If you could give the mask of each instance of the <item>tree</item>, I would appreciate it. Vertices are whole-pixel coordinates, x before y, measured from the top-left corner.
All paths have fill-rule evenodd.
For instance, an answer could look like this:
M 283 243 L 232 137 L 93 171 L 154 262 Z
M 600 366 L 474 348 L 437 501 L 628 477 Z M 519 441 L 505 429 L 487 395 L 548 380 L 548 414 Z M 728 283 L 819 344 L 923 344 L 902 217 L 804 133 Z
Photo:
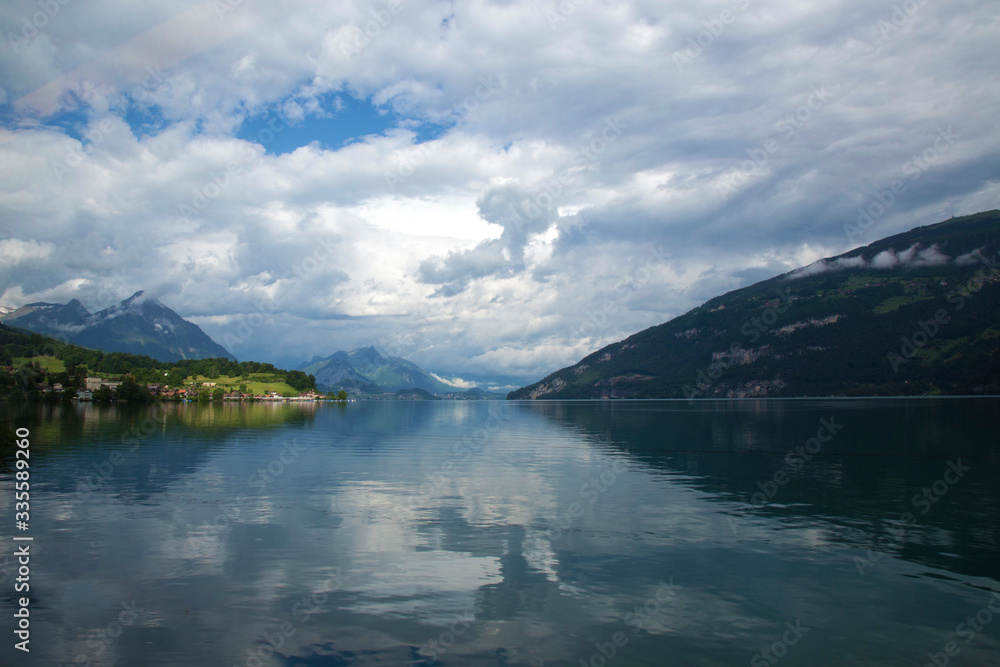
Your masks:
M 150 400 L 151 396 L 146 388 L 140 385 L 131 376 L 127 376 L 122 380 L 122 384 L 118 388 L 118 396 L 120 400 L 132 402 L 145 402 Z
M 111 401 L 113 397 L 113 393 L 109 387 L 102 384 L 93 394 L 93 402 L 107 402 Z
M 342 389 L 337 393 L 336 397 L 338 401 L 347 401 L 348 397 L 348 396 L 347 392 L 343 389 Z
M 212 400 L 220 401 L 224 400 L 225 392 L 222 388 L 216 388 L 212 393 Z
M 299 391 L 304 391 L 308 389 L 315 389 L 315 377 L 312 375 L 307 375 L 301 371 L 293 370 L 286 373 L 285 382 L 291 387 Z

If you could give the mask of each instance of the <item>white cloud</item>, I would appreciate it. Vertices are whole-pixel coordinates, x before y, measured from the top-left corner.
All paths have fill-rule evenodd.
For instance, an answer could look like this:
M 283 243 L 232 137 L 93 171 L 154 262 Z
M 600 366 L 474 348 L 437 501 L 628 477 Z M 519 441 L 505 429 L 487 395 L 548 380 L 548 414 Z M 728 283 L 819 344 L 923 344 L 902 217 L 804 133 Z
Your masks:
M 0 240 L 0 263 L 12 268 L 27 262 L 43 260 L 53 253 L 54 246 L 51 242 L 40 243 L 33 240 L 25 241 L 17 238 Z
M 479 383 L 472 381 L 468 381 L 458 377 L 450 378 L 442 377 L 432 372 L 428 373 L 437 380 L 457 389 L 465 390 L 478 387 Z
M 368 26 L 379 3 L 242 3 L 220 17 L 210 1 L 132 10 L 101 0 L 67 4 L 26 44 L 0 61 L 0 85 L 12 103 L 0 134 L 0 271 L 6 303 L 77 298 L 93 310 L 145 288 L 219 338 L 267 298 L 275 303 L 274 321 L 257 329 L 236 354 L 289 364 L 337 349 L 393 340 L 415 361 L 448 377 L 540 376 L 607 343 L 683 312 L 717 293 L 850 249 L 842 227 L 898 179 L 908 186 L 869 232 L 870 239 L 997 205 L 996 162 L 1000 139 L 992 111 L 999 101 L 992 3 L 975 0 L 961 7 L 924 4 L 907 29 L 881 39 L 876 24 L 892 10 L 862 2 L 776 8 L 753 3 L 681 72 L 673 59 L 718 11 L 718 6 L 633 1 L 585 4 L 552 28 L 541 2 L 408 3 L 383 26 Z M 351 95 L 370 101 L 400 126 L 380 134 L 359 123 L 357 142 L 327 149 L 317 118 L 349 133 L 357 120 L 343 103 Z M 243 120 L 279 109 L 283 142 L 298 138 L 301 148 L 278 156 L 235 136 Z M 953 127 L 959 137 L 912 181 L 904 168 L 934 145 L 938 127 Z M 906 249 L 871 259 L 872 264 L 942 262 L 940 249 Z M 0 7 L 0 25 L 14 29 L 38 5 L 21 0 Z M 611 299 L 616 312 L 592 332 L 585 323 Z M 671 253 L 635 280 L 651 246 Z M 344 45 L 367 26 L 371 34 L 359 51 L 345 52 Z M 830 92 L 820 104 L 810 97 L 818 86 Z M 179 207 L 204 202 L 187 220 Z M 605 131 L 613 118 L 623 127 L 613 137 Z M 806 271 L 838 269 L 823 262 Z

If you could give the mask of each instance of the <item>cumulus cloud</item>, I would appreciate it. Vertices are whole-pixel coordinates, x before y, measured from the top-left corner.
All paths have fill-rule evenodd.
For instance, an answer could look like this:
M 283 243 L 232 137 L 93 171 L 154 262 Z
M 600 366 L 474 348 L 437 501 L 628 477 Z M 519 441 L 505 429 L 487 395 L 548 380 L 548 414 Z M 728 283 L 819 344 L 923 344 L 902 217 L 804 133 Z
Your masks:
M 580 4 L 572 14 L 560 14 L 559 5 L 534 2 L 402 3 L 401 10 L 378 22 L 379 2 L 221 4 L 190 1 L 129 11 L 107 0 L 66 4 L 32 35 L 22 21 L 39 10 L 32 0 L 15 0 L 0 7 L 0 34 L 20 36 L 0 64 L 0 243 L 3 306 L 78 298 L 93 312 L 144 288 L 220 340 L 256 314 L 268 316 L 232 349 L 237 356 L 291 364 L 343 348 L 384 343 L 445 377 L 531 380 L 616 339 L 680 313 L 727 289 L 811 263 L 804 271 L 838 270 L 848 263 L 812 263 L 858 245 L 844 230 L 898 179 L 908 187 L 867 229 L 865 242 L 955 215 L 997 207 L 997 68 L 993 3 L 925 4 L 898 30 L 879 29 L 892 9 L 863 2 L 774 8 L 753 3 L 696 55 L 687 50 L 717 6 L 637 1 Z M 867 260 L 871 266 L 943 262 L 939 249 L 903 249 Z M 616 310 L 598 326 L 591 319 L 609 302 Z M 647 264 L 651 249 L 668 256 Z
M 556 210 L 551 195 L 547 199 L 535 196 L 517 184 L 506 183 L 488 188 L 476 202 L 479 217 L 486 222 L 500 226 L 503 230 L 499 238 L 484 240 L 473 248 L 449 253 L 446 257 L 430 259 L 421 263 L 418 275 L 422 282 L 443 285 L 443 293 L 454 293 L 465 289 L 470 281 L 488 276 L 517 275 L 525 269 L 525 252 L 531 237 L 545 232 L 556 218 Z
M 5 268 L 15 268 L 22 263 L 42 260 L 50 255 L 54 249 L 54 243 L 42 243 L 32 240 L 25 241 L 21 239 L 13 238 L 0 240 L 0 260 Z

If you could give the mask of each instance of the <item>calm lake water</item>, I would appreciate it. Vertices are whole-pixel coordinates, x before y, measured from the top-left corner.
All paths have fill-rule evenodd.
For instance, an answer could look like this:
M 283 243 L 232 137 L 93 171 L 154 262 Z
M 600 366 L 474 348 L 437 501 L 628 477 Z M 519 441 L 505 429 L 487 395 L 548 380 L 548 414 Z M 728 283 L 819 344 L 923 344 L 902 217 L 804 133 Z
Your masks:
M 376 402 L 288 405 L 1 407 L 6 444 L 18 426 L 31 432 L 31 653 L 14 650 L 15 592 L 13 458 L 5 452 L 0 480 L 3 639 L 1 665 L 235 666 L 448 665 L 1000 665 L 1000 400 L 996 399 L 838 400 L 571 402 Z

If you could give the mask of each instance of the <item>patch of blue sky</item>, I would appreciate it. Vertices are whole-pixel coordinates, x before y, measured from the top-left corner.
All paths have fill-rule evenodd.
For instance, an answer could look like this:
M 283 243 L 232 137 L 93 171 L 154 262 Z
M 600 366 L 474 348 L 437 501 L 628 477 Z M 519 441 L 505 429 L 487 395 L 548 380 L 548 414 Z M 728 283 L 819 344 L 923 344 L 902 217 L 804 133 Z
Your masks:
M 45 123 L 46 126 L 57 128 L 61 130 L 68 136 L 81 141 L 85 140 L 84 134 L 92 117 L 91 109 L 82 107 L 61 114 L 55 117 L 48 119 Z
M 319 99 L 320 112 L 307 111 L 302 119 L 290 118 L 283 114 L 281 105 L 274 105 L 266 111 L 247 118 L 236 132 L 236 137 L 262 144 L 269 154 L 279 155 L 291 152 L 316 141 L 322 149 L 335 150 L 373 135 L 383 135 L 395 129 L 407 129 L 414 132 L 418 144 L 440 137 L 455 123 L 440 123 L 404 116 L 392 109 L 374 105 L 370 99 L 360 99 L 344 94 L 329 94 Z
M 158 106 L 139 106 L 130 104 L 126 107 L 122 116 L 131 129 L 133 135 L 139 139 L 156 134 L 165 129 L 168 123 Z
M 140 138 L 156 134 L 164 129 L 168 124 L 159 107 L 130 104 L 117 104 L 109 112 L 122 118 L 129 126 L 134 136 Z M 85 143 L 90 139 L 86 136 L 87 129 L 95 118 L 94 110 L 90 106 L 80 105 L 73 109 L 45 119 L 43 125 L 61 131 L 68 136 Z M 23 125 L 24 120 L 12 113 L 0 113 L 0 123 L 11 128 Z

